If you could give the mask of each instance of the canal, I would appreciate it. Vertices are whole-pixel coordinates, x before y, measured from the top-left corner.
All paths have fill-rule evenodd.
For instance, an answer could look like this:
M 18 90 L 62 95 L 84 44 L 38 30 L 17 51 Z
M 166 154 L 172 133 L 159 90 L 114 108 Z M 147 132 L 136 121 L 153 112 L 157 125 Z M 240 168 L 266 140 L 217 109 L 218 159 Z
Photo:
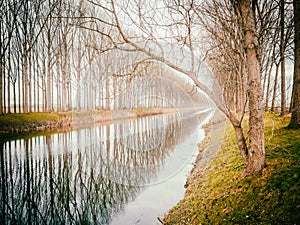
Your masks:
M 207 122 L 213 112 L 209 110 L 178 113 L 173 113 L 99 123 L 87 128 L 13 140 L 0 140 L 1 193 L 0 198 L 1 221 L 5 224 L 106 224 L 112 225 L 151 224 L 160 224 L 159 219 L 184 196 L 184 185 L 198 153 L 198 145 L 203 139 L 205 134 L 202 125 Z

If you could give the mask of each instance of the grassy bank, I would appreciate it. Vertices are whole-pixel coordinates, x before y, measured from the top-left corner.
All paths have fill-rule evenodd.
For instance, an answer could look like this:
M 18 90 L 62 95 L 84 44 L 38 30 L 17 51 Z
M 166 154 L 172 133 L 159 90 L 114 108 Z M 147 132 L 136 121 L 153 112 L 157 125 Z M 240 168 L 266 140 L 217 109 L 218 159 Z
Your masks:
M 20 125 L 26 123 L 43 122 L 51 120 L 52 121 L 57 119 L 61 117 L 62 113 L 48 113 L 38 112 L 40 113 L 35 113 L 25 114 L 21 113 L 13 114 L 5 114 L 4 116 L 0 116 L 0 123 L 1 127 L 5 126 L 6 125 L 16 124 Z
M 217 155 L 207 168 L 203 171 L 195 168 L 188 181 L 188 185 L 184 199 L 179 202 L 175 207 L 171 209 L 164 219 L 165 224 L 186 224 L 190 225 L 209 224 L 300 224 L 300 130 L 291 130 L 285 128 L 289 122 L 288 119 L 272 114 L 265 114 L 265 130 L 267 166 L 261 174 L 248 178 L 241 178 L 243 167 L 243 162 L 236 144 L 234 131 L 228 122 L 225 137 L 221 149 Z
M 0 134 L 31 133 L 29 132 L 49 131 L 59 129 L 66 129 L 83 126 L 89 125 L 98 122 L 110 121 L 115 120 L 127 118 L 134 118 L 153 115 L 168 113 L 173 113 L 177 110 L 173 108 L 138 108 L 140 109 L 124 110 L 106 110 L 84 111 L 56 112 L 46 113 L 48 112 L 39 112 L 27 114 L 19 113 L 21 114 L 5 114 L 4 116 L 0 116 Z
M 60 127 L 64 123 L 69 122 L 65 119 L 70 118 L 71 113 L 65 112 L 67 113 L 55 112 L 49 113 L 39 112 L 34 113 L 26 114 L 21 113 L 19 114 L 5 114 L 4 116 L 0 116 L 0 134 L 11 133 L 31 132 L 34 131 L 42 131 Z

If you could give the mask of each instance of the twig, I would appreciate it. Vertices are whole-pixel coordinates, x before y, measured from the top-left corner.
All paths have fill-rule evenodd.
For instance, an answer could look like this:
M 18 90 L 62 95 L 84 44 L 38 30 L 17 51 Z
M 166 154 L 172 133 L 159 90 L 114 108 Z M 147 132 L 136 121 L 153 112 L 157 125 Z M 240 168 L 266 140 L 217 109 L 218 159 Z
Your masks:
M 162 224 L 163 224 L 163 221 L 158 217 L 157 216 L 158 221 Z

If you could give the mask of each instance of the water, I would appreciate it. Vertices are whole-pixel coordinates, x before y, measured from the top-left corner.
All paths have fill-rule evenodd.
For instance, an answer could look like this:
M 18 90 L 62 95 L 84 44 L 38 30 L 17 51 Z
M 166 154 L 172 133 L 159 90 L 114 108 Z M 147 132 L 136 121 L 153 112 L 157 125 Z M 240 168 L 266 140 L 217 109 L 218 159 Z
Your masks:
M 0 145 L 1 192 L 0 198 L 1 224 L 111 224 L 115 225 L 138 224 L 160 224 L 157 217 L 162 218 L 164 214 L 182 198 L 185 190 L 184 185 L 197 153 L 198 145 L 204 137 L 204 132 L 201 128 L 201 124 L 208 118 L 208 114 L 189 113 L 184 115 L 178 114 L 159 115 L 100 124 L 87 128 L 54 134 L 9 141 L 1 140 Z

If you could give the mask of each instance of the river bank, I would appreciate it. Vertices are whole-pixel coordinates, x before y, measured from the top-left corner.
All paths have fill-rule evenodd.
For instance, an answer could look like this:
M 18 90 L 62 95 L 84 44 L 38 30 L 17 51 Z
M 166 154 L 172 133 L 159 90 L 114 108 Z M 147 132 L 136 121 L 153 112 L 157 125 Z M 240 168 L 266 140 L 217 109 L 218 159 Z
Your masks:
M 0 134 L 25 133 L 31 132 L 48 131 L 58 129 L 69 129 L 80 126 L 86 125 L 90 125 L 91 123 L 108 121 L 111 120 L 120 119 L 124 117 L 137 117 L 149 115 L 153 115 L 162 113 L 162 110 L 139 110 L 134 111 L 118 110 L 102 110 L 100 111 L 85 111 L 63 112 L 54 112 L 48 113 L 44 112 L 25 114 L 7 114 L 0 117 Z
M 265 139 L 267 166 L 262 173 L 252 177 L 246 178 L 241 178 L 243 167 L 243 160 L 237 147 L 234 132 L 230 124 L 227 121 L 225 135 L 220 150 L 213 159 L 204 167 L 199 159 L 188 179 L 185 197 L 175 207 L 170 210 L 163 220 L 165 224 L 186 224 L 190 225 L 195 224 L 284 224 L 297 224 L 300 220 L 300 194 L 299 190 L 300 182 L 300 156 L 299 152 L 300 146 L 300 134 L 299 130 L 286 129 L 289 121 L 284 117 L 274 114 L 267 113 L 265 116 Z M 207 138 L 205 143 L 199 147 L 199 156 L 207 148 L 211 148 L 216 142 L 217 135 L 214 131 L 223 132 L 217 127 Z
M 118 120 L 126 118 L 135 118 L 153 115 L 165 114 L 170 113 L 183 112 L 188 110 L 192 110 L 196 111 L 202 109 L 198 107 L 193 108 L 156 108 L 142 109 L 120 110 L 106 110 L 84 111 L 60 112 L 53 112 L 49 113 L 45 112 L 38 112 L 26 114 L 21 113 L 19 114 L 5 114 L 4 116 L 0 116 L 0 135 L 18 134 L 23 133 L 41 132 L 54 130 L 61 129 L 72 129 L 77 128 L 83 126 L 87 126 L 95 123 L 99 123 L 109 121 Z

